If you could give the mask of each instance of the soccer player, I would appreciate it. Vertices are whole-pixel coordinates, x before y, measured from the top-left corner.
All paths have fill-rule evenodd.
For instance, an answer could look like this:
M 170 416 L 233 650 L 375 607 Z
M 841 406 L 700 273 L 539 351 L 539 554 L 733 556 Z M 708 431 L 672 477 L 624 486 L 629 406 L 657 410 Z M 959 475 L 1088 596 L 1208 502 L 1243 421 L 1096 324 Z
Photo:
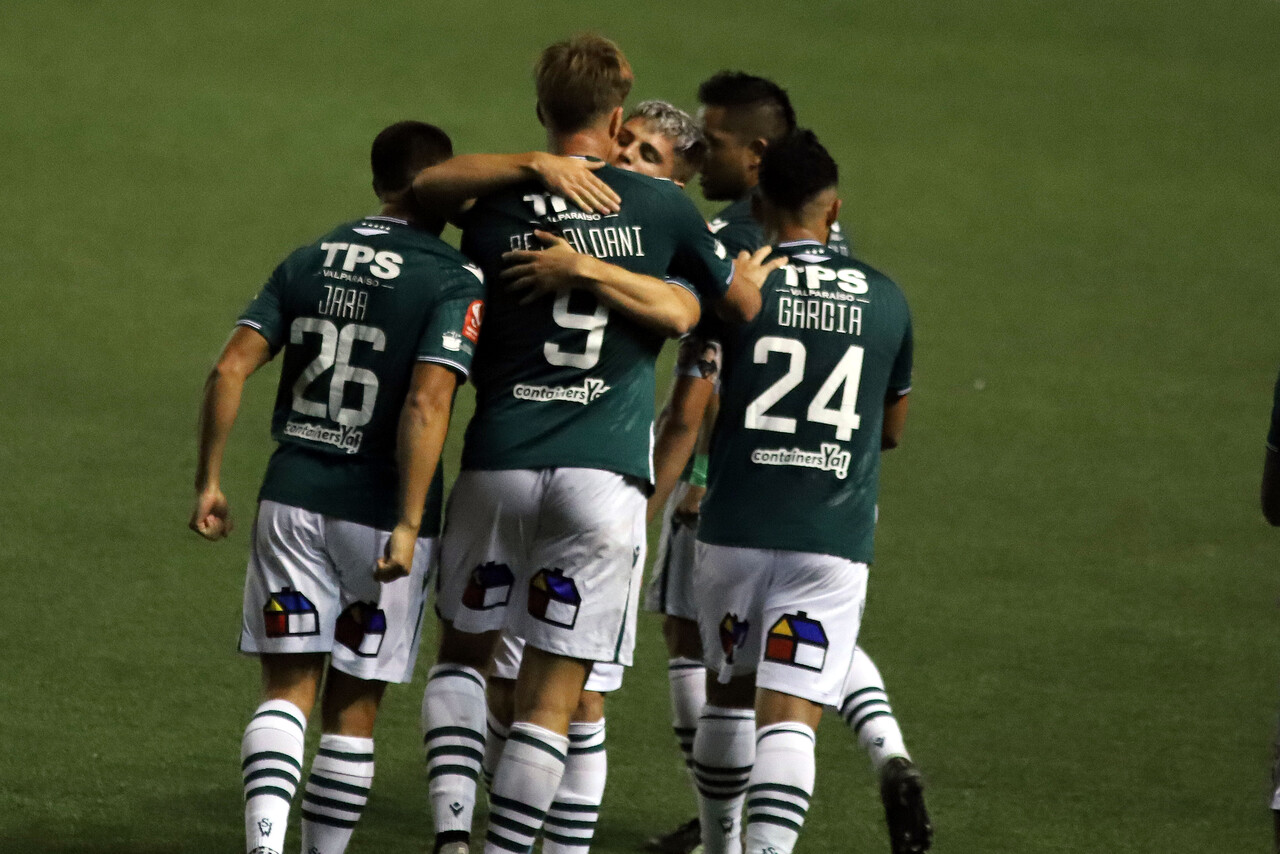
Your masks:
M 1261 508 L 1266 519 L 1273 526 L 1280 526 L 1280 377 L 1275 386 L 1273 407 L 1267 441 L 1260 495 Z M 1273 815 L 1275 851 L 1280 854 L 1280 736 L 1277 735 L 1273 768 L 1273 793 L 1271 804 Z
M 438 664 L 430 673 L 424 700 L 424 725 L 439 850 L 465 851 L 485 728 L 484 676 L 500 631 L 507 628 L 527 642 L 515 690 L 514 722 L 495 773 L 486 852 L 528 850 L 542 829 L 564 770 L 569 725 L 592 661 L 630 664 L 633 639 L 627 637 L 628 614 L 637 604 L 644 547 L 645 492 L 652 479 L 650 452 L 653 404 L 653 365 L 664 337 L 686 332 L 700 316 L 700 296 L 730 318 L 748 320 L 759 309 L 758 281 L 769 268 L 742 256 L 734 269 L 690 202 L 673 183 L 603 165 L 594 172 L 617 197 L 610 213 L 577 210 L 533 180 L 483 195 L 463 217 L 463 250 L 489 274 L 488 315 L 475 366 L 476 412 L 466 433 L 462 468 L 446 511 L 439 604 L 443 625 Z M 612 154 L 633 75 L 618 46 L 598 36 L 579 36 L 545 49 L 536 67 L 537 109 L 552 153 L 602 159 Z M 429 203 L 449 205 L 474 191 L 474 159 L 457 158 L 417 177 L 414 190 Z M 553 249 L 518 259 L 529 272 L 566 257 L 575 271 L 572 276 L 536 276 L 534 289 L 517 293 L 497 281 L 510 251 L 534 250 L 550 240 Z
M 322 680 L 321 739 L 303 795 L 301 848 L 308 854 L 341 854 L 366 804 L 374 770 L 373 726 L 387 682 L 409 682 L 416 657 L 429 577 L 435 564 L 442 489 L 438 464 L 457 381 L 467 376 L 480 326 L 483 294 L 481 272 L 437 237 L 444 223 L 418 208 L 406 191 L 415 173 L 451 155 L 451 142 L 443 130 L 421 122 L 401 122 L 383 130 L 372 144 L 373 187 L 383 204 L 379 214 L 342 225 L 285 258 L 244 312 L 206 383 L 200 421 L 196 500 L 189 527 L 213 541 L 231 532 L 231 516 L 219 483 L 222 460 L 246 379 L 283 349 L 284 360 L 271 427 L 276 442 L 260 492 L 244 595 L 240 650 L 261 660 L 263 699 L 244 732 L 241 752 L 245 795 L 246 850 L 258 854 L 281 853 L 291 804 L 301 781 L 305 730 Z
M 699 770 L 692 756 L 693 739 L 705 701 L 705 677 L 696 622 L 692 581 L 699 502 L 705 482 L 707 441 L 718 405 L 719 342 L 694 334 L 681 347 L 670 398 L 660 417 L 655 449 L 656 489 L 649 502 L 649 518 L 662 514 L 663 525 L 645 606 L 664 615 L 673 727 L 701 801 L 745 785 L 746 773 L 737 773 L 736 784 L 725 786 L 726 768 L 743 768 L 748 762 L 706 764 Z M 703 192 L 708 198 L 734 201 L 713 219 L 711 226 L 730 251 L 754 251 L 765 241 L 762 225 L 753 215 L 751 198 L 758 184 L 760 161 L 770 144 L 795 130 L 795 114 L 786 92 L 773 81 L 740 72 L 722 72 L 703 82 L 698 91 L 709 149 L 702 171 Z M 859 647 L 836 707 L 868 754 L 878 775 L 892 849 L 897 854 L 927 851 L 932 835 L 920 774 L 911 761 L 900 727 L 892 712 L 881 675 L 870 657 Z M 670 854 L 684 854 L 697 846 L 702 835 L 697 818 L 648 843 L 651 849 Z M 827 248 L 847 257 L 849 245 L 834 222 L 827 238 Z M 717 805 L 703 802 L 700 813 Z
M 723 716 L 704 715 L 694 743 L 694 762 L 748 765 L 746 849 L 749 854 L 790 854 L 801 830 L 814 784 L 814 732 L 824 706 L 837 702 L 854 655 L 871 559 L 881 449 L 898 445 L 905 420 L 912 359 L 911 322 L 905 297 L 894 283 L 875 270 L 826 248 L 830 226 L 839 211 L 836 164 L 810 131 L 802 131 L 770 145 L 761 162 L 757 215 L 776 251 L 788 257 L 787 267 L 769 277 L 762 292 L 764 304 L 755 323 L 725 333 L 722 403 L 712 442 L 707 490 L 698 531 L 698 620 L 705 663 L 719 675 L 708 683 L 708 707 L 727 710 Z M 703 840 L 708 854 L 739 851 L 739 836 L 721 830 L 732 825 L 742 797 L 724 797 L 716 814 L 703 813 Z M 734 762 L 734 757 L 749 756 L 754 741 L 754 762 Z

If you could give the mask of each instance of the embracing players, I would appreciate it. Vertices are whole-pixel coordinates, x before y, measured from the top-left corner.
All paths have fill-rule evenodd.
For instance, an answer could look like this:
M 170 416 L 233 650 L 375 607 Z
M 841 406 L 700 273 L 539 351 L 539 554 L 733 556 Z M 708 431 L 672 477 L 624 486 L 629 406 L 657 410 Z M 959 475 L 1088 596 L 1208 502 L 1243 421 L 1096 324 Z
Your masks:
M 374 769 L 373 728 L 386 683 L 411 679 L 440 520 L 441 480 L 438 463 L 457 383 L 467 375 L 481 323 L 482 274 L 437 236 L 444 223 L 413 204 L 405 192 L 415 173 L 451 155 L 451 141 L 440 129 L 420 122 L 401 122 L 380 132 L 372 147 L 373 186 L 383 204 L 380 214 L 345 224 L 282 261 L 244 313 L 207 381 L 201 412 L 196 504 L 189 527 L 212 541 L 231 531 L 228 503 L 220 488 L 221 462 L 247 378 L 283 349 L 285 355 L 271 428 L 278 447 L 270 460 L 260 493 L 246 582 L 240 649 L 261 660 L 263 700 L 246 728 L 242 743 L 246 849 L 255 854 L 281 854 L 291 802 L 301 782 L 305 729 L 323 677 L 322 734 L 303 795 L 302 850 L 312 854 L 341 854 L 368 800 Z

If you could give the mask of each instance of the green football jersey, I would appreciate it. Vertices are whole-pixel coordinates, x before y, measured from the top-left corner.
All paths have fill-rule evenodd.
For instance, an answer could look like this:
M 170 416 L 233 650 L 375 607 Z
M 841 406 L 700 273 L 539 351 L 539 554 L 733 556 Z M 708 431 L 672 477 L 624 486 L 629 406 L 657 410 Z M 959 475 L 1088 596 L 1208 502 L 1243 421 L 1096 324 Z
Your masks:
M 753 252 L 764 245 L 765 239 L 762 226 L 753 218 L 751 210 L 751 195 L 749 194 L 719 212 L 709 223 L 709 228 L 723 243 L 732 258 L 742 251 Z M 832 225 L 826 247 L 845 257 L 851 256 L 851 244 L 837 221 Z
M 720 410 L 712 441 L 707 494 L 702 504 L 698 538 L 713 544 L 830 554 L 869 564 L 872 558 L 884 405 L 909 391 L 912 360 L 911 320 L 905 296 L 893 282 L 875 270 L 812 240 L 777 245 L 776 251 L 790 257 L 787 265 L 769 276 L 762 291 L 763 306 L 756 320 L 741 329 L 725 329 Z
M 705 307 L 727 291 L 733 267 L 691 202 L 674 183 L 607 166 L 595 172 L 622 197 L 618 214 L 584 213 L 530 181 L 480 199 L 464 218 L 462 250 L 482 268 L 488 280 L 485 328 L 475 358 L 473 380 L 477 390 L 476 412 L 467 429 L 462 462 L 464 469 L 579 467 L 609 470 L 651 482 L 654 402 L 654 363 L 665 339 L 620 312 L 612 312 L 584 290 L 544 298 L 519 306 L 520 294 L 508 294 L 500 277 L 504 251 L 539 248 L 534 229 L 560 233 L 575 249 L 635 272 L 668 279 L 695 290 Z
M 382 529 L 392 529 L 398 518 L 398 472 L 395 457 L 398 423 L 416 362 L 434 362 L 450 367 L 466 379 L 478 337 L 483 305 L 483 276 L 465 257 L 433 235 L 395 218 L 373 216 L 340 226 L 311 245 L 300 248 L 279 265 L 237 322 L 264 335 L 273 353 L 285 349 L 272 423 L 272 435 L 279 444 L 269 463 L 259 497 Z M 423 536 L 439 534 L 442 475 L 438 465 L 424 513 Z

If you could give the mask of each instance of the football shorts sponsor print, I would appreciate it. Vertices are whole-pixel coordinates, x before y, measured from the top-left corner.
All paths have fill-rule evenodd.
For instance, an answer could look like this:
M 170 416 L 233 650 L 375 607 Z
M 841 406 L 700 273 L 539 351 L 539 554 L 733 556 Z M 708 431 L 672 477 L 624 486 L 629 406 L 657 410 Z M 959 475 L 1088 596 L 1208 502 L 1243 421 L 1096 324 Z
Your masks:
M 723 681 L 755 671 L 757 686 L 828 705 L 838 702 L 844 679 L 851 665 L 865 601 L 868 565 L 834 556 L 802 552 L 741 548 L 699 543 L 695 583 L 699 592 L 698 619 L 706 666 Z
M 506 629 L 539 649 L 571 657 L 626 664 L 631 662 L 644 553 L 645 496 L 635 481 L 616 473 L 593 469 L 560 468 L 536 470 L 471 470 L 460 473 L 450 497 L 442 540 L 438 610 L 459 632 L 478 633 Z
M 419 538 L 410 576 L 380 585 L 372 576 L 377 559 L 382 555 L 390 533 L 272 501 L 259 504 L 245 585 L 240 650 L 246 653 L 331 653 L 333 667 L 356 678 L 395 682 L 410 682 L 417 654 L 429 580 L 434 565 L 437 546 L 435 539 Z

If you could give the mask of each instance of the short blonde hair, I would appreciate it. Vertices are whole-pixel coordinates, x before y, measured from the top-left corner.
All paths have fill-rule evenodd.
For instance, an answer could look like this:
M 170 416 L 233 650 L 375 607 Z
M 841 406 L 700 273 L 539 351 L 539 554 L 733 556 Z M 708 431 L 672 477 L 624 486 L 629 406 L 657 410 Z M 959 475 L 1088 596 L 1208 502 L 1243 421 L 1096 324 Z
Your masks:
M 632 86 L 633 76 L 629 63 L 617 45 L 610 40 L 596 34 L 579 34 L 568 40 L 555 43 L 543 51 L 535 67 L 535 78 L 538 103 L 543 121 L 554 131 L 569 133 L 586 128 L 602 116 L 622 106 Z

